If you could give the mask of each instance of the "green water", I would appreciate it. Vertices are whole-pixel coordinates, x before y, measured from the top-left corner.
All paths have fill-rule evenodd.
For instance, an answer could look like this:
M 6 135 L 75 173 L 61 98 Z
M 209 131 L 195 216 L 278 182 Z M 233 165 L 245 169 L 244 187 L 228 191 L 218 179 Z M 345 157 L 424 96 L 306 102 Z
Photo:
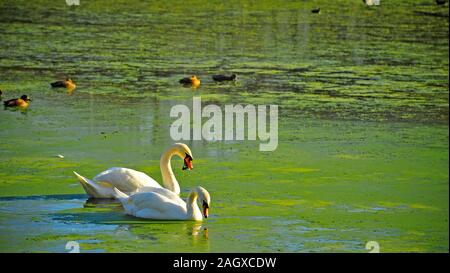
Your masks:
M 26 94 L 34 99 L 26 111 L 0 110 L 0 252 L 66 252 L 66 241 L 79 241 L 81 252 L 366 252 L 365 242 L 378 241 L 382 252 L 448 252 L 449 179 L 448 134 L 448 6 L 439 7 L 432 1 L 383 1 L 380 7 L 366 7 L 359 1 L 227 1 L 171 1 L 164 3 L 133 1 L 82 1 L 79 7 L 68 7 L 64 1 L 0 1 L 0 86 L 4 100 Z M 185 197 L 192 186 L 203 185 L 212 194 L 211 217 L 201 223 L 146 221 L 124 215 L 119 203 L 90 203 L 71 171 L 90 177 L 111 166 L 123 166 L 143 171 L 160 181 L 159 156 L 172 142 L 169 133 L 171 107 L 177 104 L 192 105 L 192 96 L 201 96 L 204 105 L 212 103 L 222 106 L 229 103 L 279 104 L 279 146 L 274 152 L 259 152 L 259 141 L 186 141 L 195 156 L 193 171 L 181 171 L 182 159 L 171 162 Z M 49 88 L 49 82 L 71 76 L 79 86 L 72 95 Z M 214 84 L 209 75 L 232 72 L 239 74 L 236 84 Z M 177 79 L 195 73 L 203 82 L 196 90 L 177 85 Z M 319 5 L 322 13 L 313 15 L 310 10 Z

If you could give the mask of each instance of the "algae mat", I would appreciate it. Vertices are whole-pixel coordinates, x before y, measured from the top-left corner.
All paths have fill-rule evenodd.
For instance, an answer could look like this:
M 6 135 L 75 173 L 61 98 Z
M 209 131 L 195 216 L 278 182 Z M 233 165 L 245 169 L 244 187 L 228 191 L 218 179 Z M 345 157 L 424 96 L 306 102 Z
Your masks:
M 383 1 L 380 7 L 366 7 L 359 1 L 309 1 L 291 2 L 261 1 L 232 1 L 226 5 L 216 1 L 178 1 L 145 3 L 140 1 L 81 1 L 80 6 L 68 7 L 64 1 L 2 1 L 0 5 L 0 85 L 5 100 L 28 93 L 33 100 L 28 111 L 0 110 L 0 252 L 64 252 L 67 241 L 79 241 L 81 252 L 366 252 L 367 241 L 378 241 L 382 252 L 448 252 L 449 179 L 448 141 L 448 7 L 438 7 L 431 1 Z M 159 156 L 172 142 L 169 133 L 171 107 L 178 104 L 192 105 L 192 96 L 201 96 L 203 104 L 279 104 L 279 146 L 274 152 L 260 153 L 257 141 L 187 141 L 194 154 L 194 170 L 183 173 L 181 159 L 171 162 L 185 197 L 192 186 L 202 185 L 212 193 L 211 217 L 201 223 L 169 221 L 146 221 L 127 216 L 116 202 L 96 202 L 88 200 L 72 173 L 73 169 L 89 178 L 111 166 L 129 167 L 146 172 L 159 181 Z M 50 89 L 48 83 L 67 76 L 73 77 L 79 87 L 71 94 Z M 202 80 L 201 88 L 194 89 L 178 86 L 177 79 L 196 73 Z M 215 84 L 209 75 L 230 72 L 238 74 L 237 83 Z M 310 9 L 321 6 L 321 14 L 311 14 Z

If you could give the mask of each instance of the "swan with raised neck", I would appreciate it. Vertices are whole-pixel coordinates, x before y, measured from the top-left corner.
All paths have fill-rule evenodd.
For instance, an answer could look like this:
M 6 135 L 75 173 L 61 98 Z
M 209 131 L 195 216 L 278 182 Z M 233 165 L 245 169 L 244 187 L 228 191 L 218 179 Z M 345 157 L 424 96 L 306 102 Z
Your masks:
M 93 181 L 82 176 L 75 172 L 74 172 L 87 194 L 92 198 L 115 198 L 115 194 L 112 188 L 116 188 L 122 192 L 131 195 L 139 192 L 154 191 L 158 189 L 163 189 L 161 184 L 146 174 L 142 172 L 131 169 L 119 167 L 113 167 L 96 175 L 93 179 Z M 193 168 L 192 162 L 193 158 L 191 150 L 186 144 L 180 143 L 175 143 L 163 153 L 160 159 L 160 166 L 164 187 L 175 195 L 179 195 L 180 191 L 180 187 L 171 167 L 171 159 L 175 154 L 184 160 L 183 170 L 189 169 L 189 170 Z
M 190 149 L 186 144 L 180 143 L 176 143 L 168 148 L 162 155 L 160 159 L 160 166 L 163 182 L 164 187 L 169 190 L 177 194 L 180 194 L 180 187 L 178 182 L 172 170 L 171 163 L 171 158 L 175 155 L 179 156 L 184 160 L 184 164 L 183 169 L 192 169 L 192 162 L 193 158 L 192 153 Z

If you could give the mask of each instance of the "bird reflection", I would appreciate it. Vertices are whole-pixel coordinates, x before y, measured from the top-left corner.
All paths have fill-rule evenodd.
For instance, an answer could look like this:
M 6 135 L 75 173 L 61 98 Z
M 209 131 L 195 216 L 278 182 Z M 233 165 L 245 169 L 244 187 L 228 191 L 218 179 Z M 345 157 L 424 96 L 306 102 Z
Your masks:
M 83 206 L 84 208 L 95 207 L 101 208 L 102 207 L 121 206 L 119 201 L 115 199 L 95 198 L 88 198 L 85 202 Z
M 190 233 L 194 236 L 198 236 L 203 234 L 203 237 L 206 239 L 208 239 L 208 228 L 206 227 L 205 226 L 202 230 L 202 224 L 196 222 L 192 228 L 192 232 Z

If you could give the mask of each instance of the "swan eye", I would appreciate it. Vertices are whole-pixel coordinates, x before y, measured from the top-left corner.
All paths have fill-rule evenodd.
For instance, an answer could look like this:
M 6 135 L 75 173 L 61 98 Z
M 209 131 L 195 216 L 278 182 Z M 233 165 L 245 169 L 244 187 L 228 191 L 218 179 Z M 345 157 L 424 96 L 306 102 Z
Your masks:
M 209 208 L 209 206 L 205 200 L 203 200 L 203 204 L 202 204 L 204 208 Z

